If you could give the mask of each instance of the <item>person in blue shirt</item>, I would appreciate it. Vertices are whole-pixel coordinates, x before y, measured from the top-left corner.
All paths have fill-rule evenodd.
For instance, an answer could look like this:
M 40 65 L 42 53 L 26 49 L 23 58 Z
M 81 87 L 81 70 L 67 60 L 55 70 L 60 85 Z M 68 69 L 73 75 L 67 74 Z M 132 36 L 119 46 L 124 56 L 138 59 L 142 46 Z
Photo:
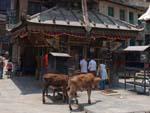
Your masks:
M 101 80 L 99 84 L 100 91 L 101 90 L 105 90 L 105 88 L 107 77 L 106 65 L 104 64 L 99 64 L 98 69 L 98 73 L 97 73 L 99 77 L 100 75 Z

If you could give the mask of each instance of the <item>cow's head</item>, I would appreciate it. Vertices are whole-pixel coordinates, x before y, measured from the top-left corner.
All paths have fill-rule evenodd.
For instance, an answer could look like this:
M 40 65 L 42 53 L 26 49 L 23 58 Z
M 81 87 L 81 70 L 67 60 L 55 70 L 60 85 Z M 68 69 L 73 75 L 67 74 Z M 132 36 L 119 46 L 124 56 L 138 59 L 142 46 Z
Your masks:
M 93 86 L 93 88 L 97 88 L 99 83 L 101 79 L 100 77 L 95 77 L 94 80 L 92 88 Z

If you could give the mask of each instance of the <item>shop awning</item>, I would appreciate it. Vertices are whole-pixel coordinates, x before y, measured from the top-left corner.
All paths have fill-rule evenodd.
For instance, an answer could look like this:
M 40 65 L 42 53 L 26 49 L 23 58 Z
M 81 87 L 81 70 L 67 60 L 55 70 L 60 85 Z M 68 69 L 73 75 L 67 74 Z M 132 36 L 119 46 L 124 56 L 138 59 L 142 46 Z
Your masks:
M 143 20 L 147 21 L 150 20 L 150 5 L 149 7 L 145 13 L 139 18 L 139 20 Z
M 135 51 L 142 52 L 149 48 L 150 48 L 150 45 L 146 46 L 129 46 L 123 50 L 126 51 L 132 51 L 130 52 Z
M 69 54 L 65 53 L 60 53 L 54 52 L 50 52 L 51 55 L 55 57 L 67 57 L 65 58 L 69 57 L 67 58 L 71 57 Z

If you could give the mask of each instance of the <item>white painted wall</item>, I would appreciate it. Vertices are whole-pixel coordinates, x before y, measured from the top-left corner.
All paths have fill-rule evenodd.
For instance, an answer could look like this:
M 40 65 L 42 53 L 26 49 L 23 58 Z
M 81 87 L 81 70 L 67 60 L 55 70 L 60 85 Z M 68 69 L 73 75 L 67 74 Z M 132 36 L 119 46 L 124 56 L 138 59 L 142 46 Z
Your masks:
M 131 8 L 126 6 L 120 5 L 105 1 L 100 1 L 99 4 L 99 11 L 104 14 L 107 15 L 108 15 L 108 7 L 113 7 L 114 9 L 114 17 L 118 19 L 120 19 L 120 9 L 124 9 L 126 14 L 126 21 L 129 22 L 129 12 L 133 12 L 134 14 L 134 20 L 135 26 L 138 22 L 138 14 L 142 14 L 145 13 L 141 11 L 136 9 Z

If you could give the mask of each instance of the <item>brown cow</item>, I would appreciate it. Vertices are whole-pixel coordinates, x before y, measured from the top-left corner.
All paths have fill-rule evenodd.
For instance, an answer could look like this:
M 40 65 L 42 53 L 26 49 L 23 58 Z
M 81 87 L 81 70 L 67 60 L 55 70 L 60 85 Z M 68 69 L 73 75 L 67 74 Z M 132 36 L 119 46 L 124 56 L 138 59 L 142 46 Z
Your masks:
M 78 104 L 77 95 L 76 95 L 78 90 L 83 90 L 83 89 L 87 90 L 88 98 L 88 103 L 91 104 L 90 95 L 91 97 L 91 91 L 93 87 L 97 86 L 97 85 L 100 80 L 100 79 L 99 77 L 95 77 L 92 73 L 89 73 L 85 74 L 80 74 L 71 78 L 70 79 L 68 83 L 69 91 L 68 90 L 69 102 L 69 107 L 71 111 L 72 109 L 71 105 L 71 101 L 74 97 L 76 101 L 76 104 Z
M 63 101 L 65 101 L 65 99 L 68 99 L 67 89 L 68 83 L 68 76 L 63 74 L 59 74 L 50 73 L 46 74 L 43 76 L 43 77 L 45 81 L 44 83 L 43 94 L 42 93 L 43 99 L 43 103 L 45 103 L 45 94 L 48 90 L 48 87 L 51 86 L 58 88 L 61 88 L 63 95 Z

